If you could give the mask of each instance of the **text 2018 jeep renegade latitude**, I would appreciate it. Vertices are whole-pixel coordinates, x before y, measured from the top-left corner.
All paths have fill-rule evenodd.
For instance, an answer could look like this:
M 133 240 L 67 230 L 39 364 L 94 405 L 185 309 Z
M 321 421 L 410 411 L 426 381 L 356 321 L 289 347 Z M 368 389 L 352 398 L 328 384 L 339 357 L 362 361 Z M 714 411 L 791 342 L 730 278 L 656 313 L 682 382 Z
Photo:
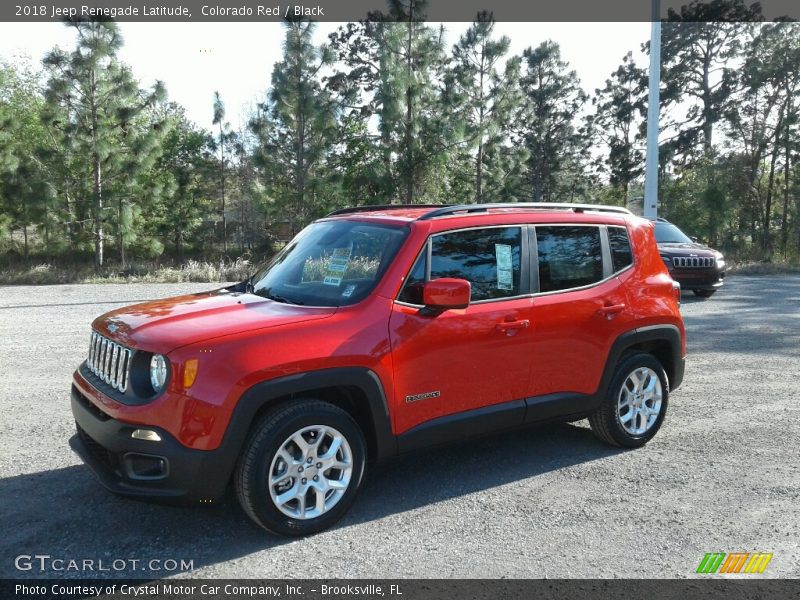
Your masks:
M 657 249 L 653 223 L 618 208 L 580 205 L 492 204 L 461 206 L 384 206 L 341 210 L 311 224 L 248 281 L 229 288 L 143 303 L 111 312 L 93 321 L 88 359 L 75 371 L 71 403 L 78 431 L 71 444 L 107 488 L 128 496 L 206 502 L 219 498 L 231 482 L 246 513 L 262 527 L 283 535 L 304 535 L 327 528 L 347 511 L 361 486 L 368 461 L 485 433 L 548 421 L 587 418 L 601 440 L 625 447 L 641 446 L 653 437 L 663 422 L 670 394 L 683 378 L 685 345 L 678 286 L 671 279 Z

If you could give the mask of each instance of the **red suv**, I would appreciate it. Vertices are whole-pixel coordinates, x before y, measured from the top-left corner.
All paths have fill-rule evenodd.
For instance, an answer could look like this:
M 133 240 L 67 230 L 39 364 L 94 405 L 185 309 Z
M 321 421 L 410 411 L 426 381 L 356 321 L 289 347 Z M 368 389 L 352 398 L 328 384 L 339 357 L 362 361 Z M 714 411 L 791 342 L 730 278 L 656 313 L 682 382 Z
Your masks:
M 341 210 L 311 224 L 250 279 L 230 288 L 143 303 L 111 312 L 94 320 L 88 357 L 75 372 L 71 403 L 78 431 L 70 443 L 106 487 L 123 495 L 204 503 L 220 498 L 231 481 L 244 510 L 259 525 L 281 535 L 305 535 L 329 527 L 350 508 L 363 481 L 367 462 L 478 435 L 549 421 L 588 419 L 597 437 L 616 446 L 639 447 L 651 439 L 663 423 L 670 391 L 680 386 L 684 371 L 685 341 L 677 288 L 656 249 L 653 223 L 619 208 L 588 205 L 490 204 L 455 206 L 383 206 Z

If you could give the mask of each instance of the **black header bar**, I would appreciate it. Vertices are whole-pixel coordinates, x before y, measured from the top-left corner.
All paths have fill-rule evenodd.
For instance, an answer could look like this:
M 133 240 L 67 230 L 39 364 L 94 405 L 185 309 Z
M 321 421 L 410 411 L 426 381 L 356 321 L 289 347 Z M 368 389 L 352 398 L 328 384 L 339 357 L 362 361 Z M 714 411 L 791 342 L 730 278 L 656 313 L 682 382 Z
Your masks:
M 307 18 L 319 21 L 342 22 L 369 19 L 376 20 L 389 11 L 384 0 L 229 0 L 42 0 L 3 0 L 0 4 L 0 22 L 58 21 L 67 18 L 109 18 L 119 21 L 161 22 L 272 22 L 290 18 Z M 653 20 L 650 0 L 428 0 L 422 8 L 422 19 L 435 22 L 471 22 L 479 11 L 491 10 L 498 22 L 647 22 Z M 743 0 L 742 10 L 719 10 L 720 2 L 712 0 L 694 0 L 691 4 L 707 9 L 693 12 L 690 20 L 732 21 L 753 20 L 800 20 L 800 0 L 763 0 L 759 3 Z M 663 20 L 685 14 L 688 2 L 684 0 L 660 0 L 660 15 Z M 602 38 L 590 42 L 602 43 Z

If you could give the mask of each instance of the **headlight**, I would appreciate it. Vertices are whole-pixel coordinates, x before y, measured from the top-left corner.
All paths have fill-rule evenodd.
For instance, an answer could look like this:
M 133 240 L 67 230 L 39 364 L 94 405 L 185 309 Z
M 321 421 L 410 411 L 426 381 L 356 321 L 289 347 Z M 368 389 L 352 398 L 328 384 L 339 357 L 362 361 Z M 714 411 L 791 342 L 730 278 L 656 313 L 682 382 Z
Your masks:
M 716 260 L 716 267 L 719 271 L 720 270 L 724 269 L 725 265 L 725 261 L 723 257 L 717 257 Z
M 166 383 L 167 375 L 167 365 L 166 358 L 159 354 L 154 354 L 151 359 L 150 364 L 150 381 L 154 391 L 159 392 L 163 389 Z

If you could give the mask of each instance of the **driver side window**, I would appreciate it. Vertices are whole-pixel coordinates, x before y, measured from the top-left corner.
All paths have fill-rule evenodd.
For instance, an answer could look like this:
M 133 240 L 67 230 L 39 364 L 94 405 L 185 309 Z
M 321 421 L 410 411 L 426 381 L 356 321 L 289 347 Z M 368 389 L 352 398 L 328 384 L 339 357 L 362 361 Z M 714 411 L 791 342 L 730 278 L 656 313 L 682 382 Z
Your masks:
M 469 280 L 471 286 L 471 302 L 515 297 L 520 294 L 521 260 L 521 227 L 491 227 L 464 230 L 434 235 L 431 239 L 431 255 L 430 278 L 456 278 Z M 426 279 L 427 261 L 427 252 L 423 251 L 411 271 L 398 300 L 416 305 L 423 305 L 422 288 Z

